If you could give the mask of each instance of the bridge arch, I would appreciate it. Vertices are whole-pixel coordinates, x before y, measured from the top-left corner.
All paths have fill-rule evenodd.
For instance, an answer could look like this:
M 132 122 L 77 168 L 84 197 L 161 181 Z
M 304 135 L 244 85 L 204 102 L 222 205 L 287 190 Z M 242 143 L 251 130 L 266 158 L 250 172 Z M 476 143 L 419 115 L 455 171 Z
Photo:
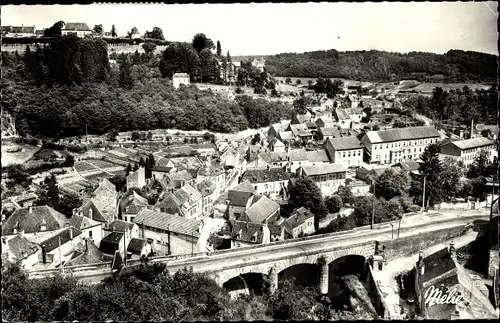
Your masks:
M 340 297 L 344 291 L 343 277 L 350 275 L 356 276 L 361 282 L 365 281 L 367 273 L 368 258 L 362 255 L 350 254 L 336 258 L 328 263 L 328 295 L 332 300 Z
M 249 272 L 247 273 L 243 273 L 233 277 L 223 283 L 222 287 L 228 291 L 231 295 L 235 296 L 239 294 L 248 294 L 252 292 L 258 295 L 262 295 L 269 286 L 267 275 L 259 273 L 253 272 Z

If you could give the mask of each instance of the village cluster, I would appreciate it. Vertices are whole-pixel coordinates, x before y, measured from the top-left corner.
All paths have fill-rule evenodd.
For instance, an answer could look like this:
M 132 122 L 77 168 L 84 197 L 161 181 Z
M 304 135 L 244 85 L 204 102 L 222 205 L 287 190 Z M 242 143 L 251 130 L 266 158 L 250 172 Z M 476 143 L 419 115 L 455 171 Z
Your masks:
M 137 259 L 143 256 L 163 256 L 189 254 L 272 242 L 315 234 L 314 215 L 306 208 L 295 209 L 289 218 L 280 217 L 280 206 L 287 203 L 289 185 L 299 177 L 309 177 L 316 183 L 325 197 L 332 195 L 342 186 L 347 186 L 355 196 L 371 195 L 373 180 L 389 168 L 405 172 L 418 172 L 419 158 L 428 144 L 441 143 L 441 157 L 451 157 L 469 166 L 483 149 L 489 151 L 490 158 L 495 158 L 494 142 L 473 131 L 470 138 L 449 138 L 431 126 L 393 128 L 388 124 L 381 130 L 360 132 L 364 125 L 363 99 L 346 88 L 344 94 L 335 99 L 320 98 L 315 106 L 306 107 L 304 113 L 294 113 L 291 120 L 260 129 L 231 134 L 212 134 L 201 132 L 182 132 L 170 130 L 153 130 L 146 132 L 123 132 L 107 143 L 109 148 L 97 148 L 75 155 L 76 164 L 68 171 L 55 177 L 61 190 L 79 194 L 84 200 L 83 205 L 73 211 L 71 219 L 48 206 L 34 206 L 35 190 L 3 200 L 4 208 L 16 209 L 2 224 L 3 252 L 15 259 L 21 259 L 26 269 L 51 268 L 112 260 L 116 253 L 125 259 Z M 128 167 L 125 188 L 118 188 L 107 179 L 122 172 Z M 338 213 L 328 217 L 319 225 L 324 226 L 335 217 L 352 214 L 353 209 L 345 206 Z M 154 166 L 147 171 L 143 160 L 154 159 Z M 41 185 L 45 177 L 37 175 L 33 185 Z M 103 140 L 97 136 L 87 136 L 86 141 Z M 152 199 L 144 197 L 153 191 L 159 193 Z M 65 159 L 56 154 L 50 158 Z

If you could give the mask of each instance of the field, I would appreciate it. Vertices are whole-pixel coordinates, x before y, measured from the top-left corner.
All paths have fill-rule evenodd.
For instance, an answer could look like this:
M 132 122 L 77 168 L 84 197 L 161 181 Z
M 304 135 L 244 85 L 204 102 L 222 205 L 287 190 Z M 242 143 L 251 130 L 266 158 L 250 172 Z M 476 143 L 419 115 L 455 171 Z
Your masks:
M 85 161 L 97 167 L 98 168 L 104 169 L 107 168 L 111 168 L 115 167 L 120 166 L 120 165 L 107 161 L 96 159 L 89 159 Z
M 93 170 L 97 170 L 98 169 L 94 166 L 84 161 L 79 161 L 74 164 L 74 168 L 79 172 L 81 172 Z
M 32 158 L 34 154 L 40 150 L 40 147 L 25 144 L 12 139 L 2 139 L 1 144 L 1 166 L 7 166 L 13 164 L 22 164 Z M 19 147 L 23 149 L 20 152 L 12 153 L 7 152 L 8 148 L 16 148 Z

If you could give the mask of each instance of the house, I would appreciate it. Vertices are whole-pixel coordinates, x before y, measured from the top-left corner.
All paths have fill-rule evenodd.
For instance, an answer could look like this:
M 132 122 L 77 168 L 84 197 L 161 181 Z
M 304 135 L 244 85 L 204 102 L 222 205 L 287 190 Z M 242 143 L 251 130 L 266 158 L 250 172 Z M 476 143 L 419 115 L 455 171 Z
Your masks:
M 104 237 L 105 237 L 109 234 L 116 232 L 124 233 L 125 244 L 128 245 L 129 241 L 133 238 L 135 238 L 139 237 L 139 229 L 137 225 L 137 224 L 124 221 L 120 220 L 117 219 L 109 224 L 109 225 L 104 227 Z
M 147 199 L 141 196 L 133 190 L 132 193 L 124 198 L 123 199 L 120 206 L 122 219 L 127 222 L 133 222 L 133 218 L 143 209 L 152 209 L 152 207 L 149 203 Z
M 281 141 L 286 145 L 288 145 L 292 142 L 294 141 L 294 135 L 292 131 L 280 131 L 277 138 Z M 287 128 L 288 130 L 288 127 Z
M 219 195 L 216 194 L 217 187 L 213 180 L 209 179 L 205 179 L 197 184 L 197 190 L 201 193 L 202 197 L 202 211 L 203 217 L 211 216 L 214 212 L 213 206 L 215 202 Z
M 292 173 L 296 172 L 298 168 L 309 163 L 309 159 L 307 153 L 305 149 L 294 149 L 288 151 L 288 158 L 287 171 Z
M 146 185 L 145 170 L 144 166 L 139 168 L 139 169 L 129 174 L 126 179 L 127 185 L 127 189 L 138 188 L 140 189 Z
M 291 119 L 290 124 L 293 125 L 304 124 L 308 122 L 312 121 L 312 114 L 308 111 L 304 114 L 294 113 Z
M 174 163 L 169 159 L 167 158 L 161 158 L 155 165 L 152 169 L 152 177 L 158 181 L 165 177 L 166 175 L 176 171 Z
M 229 190 L 228 190 L 226 203 L 227 207 L 228 219 L 239 219 L 247 209 L 251 206 L 253 201 L 253 197 L 257 195 L 257 193 L 253 185 L 248 181 L 244 181 L 239 184 L 235 187 Z
M 69 34 L 82 38 L 88 35 L 92 35 L 92 29 L 90 29 L 86 23 L 82 23 L 78 22 L 77 23 L 67 22 L 61 31 L 62 36 L 71 35 Z
M 176 189 L 178 189 L 186 185 L 194 185 L 195 183 L 195 178 L 193 178 L 192 173 L 187 170 L 182 170 L 172 173 L 170 173 L 166 175 L 160 180 L 160 184 L 167 190 Z
M 224 169 L 221 164 L 217 163 L 214 160 L 213 163 L 210 159 L 206 161 L 198 171 L 196 179 L 196 183 L 200 183 L 205 180 L 211 180 L 216 186 L 215 194 L 217 198 L 225 190 L 226 186 L 226 174 Z
M 273 152 L 285 152 L 285 148 L 286 148 L 285 144 L 283 142 L 276 138 L 272 138 L 274 139 L 271 139 L 269 145 L 269 149 Z
M 100 251 L 98 246 L 91 239 L 87 238 L 83 238 L 76 246 L 72 255 L 70 259 L 65 263 L 65 267 L 72 266 L 86 265 L 91 264 L 102 263 L 111 260 L 111 257 Z
M 232 148 L 233 147 L 228 147 L 220 156 L 219 158 L 224 167 L 224 169 L 233 169 L 238 167 L 240 163 L 239 162 L 240 157 L 239 152 Z
M 307 165 L 312 166 L 314 166 L 318 164 L 322 164 L 329 163 L 331 162 L 327 152 L 325 149 L 317 149 L 319 150 L 311 151 L 306 151 L 307 159 L 308 160 Z
M 288 126 L 280 123 L 276 123 L 278 124 L 273 124 L 269 127 L 267 135 L 267 137 L 271 139 L 278 138 L 279 136 L 279 132 L 284 131 L 285 131 Z
M 335 138 L 340 137 L 340 132 L 337 127 L 332 127 L 328 128 L 322 127 L 324 128 L 319 128 L 319 130 L 318 132 L 320 140 L 325 140 L 331 138 Z
M 101 179 L 99 186 L 92 194 L 91 198 L 84 201 L 81 207 L 80 207 L 74 212 L 79 215 L 85 216 L 91 219 L 99 222 L 108 223 L 112 222 L 118 216 L 117 197 L 117 193 L 114 185 L 106 179 Z
M 130 38 L 133 39 L 139 38 L 141 37 L 139 32 L 137 28 L 134 26 L 131 31 L 130 34 Z
M 274 223 L 279 217 L 280 205 L 274 201 L 264 196 L 257 195 L 253 195 L 252 201 L 251 205 L 247 208 L 240 217 L 236 218 L 236 220 L 245 221 L 249 221 L 255 223 Z
M 59 212 L 48 206 L 30 206 L 30 207 L 18 209 L 2 223 L 2 236 L 5 237 L 15 236 L 19 233 L 23 232 L 25 236 L 30 237 L 38 233 L 58 230 L 64 228 L 66 223 L 66 216 Z
M 289 153 L 287 152 L 268 152 L 270 153 L 265 153 L 258 155 L 267 163 L 265 164 L 271 167 L 281 167 L 283 168 L 287 166 L 289 162 Z M 265 167 L 260 167 L 263 168 L 267 168 L 267 166 Z
M 491 162 L 493 162 L 493 153 L 496 152 L 495 142 L 487 138 L 483 137 L 473 138 L 474 139 L 459 140 L 450 142 L 441 146 L 441 157 L 448 157 L 460 161 L 467 167 L 473 163 L 483 150 L 486 151 Z
M 32 206 L 34 202 L 38 199 L 37 195 L 33 193 L 26 193 L 28 194 L 23 194 L 15 197 L 11 199 L 11 200 L 17 208 L 23 208 L 27 207 Z
M 252 66 L 256 67 L 261 73 L 262 71 L 263 73 L 266 60 L 263 58 L 254 58 L 252 61 Z
M 187 184 L 173 192 L 170 192 L 165 195 L 164 199 L 155 204 L 154 209 L 158 211 L 167 213 L 174 214 L 192 219 L 200 219 L 203 215 L 203 205 L 202 194 L 191 185 Z
M 285 231 L 285 239 L 293 239 L 307 235 L 313 234 L 315 232 L 314 219 L 314 215 L 307 208 L 301 207 L 293 211 L 292 215 L 283 222 L 283 226 Z
M 342 104 L 345 108 L 350 109 L 356 109 L 358 106 L 360 102 L 356 96 L 350 94 L 345 97 L 343 102 Z
M 335 191 L 336 192 L 339 186 L 345 186 L 346 173 L 346 169 L 342 165 L 338 164 L 322 164 L 314 166 L 302 166 L 296 173 L 301 177 L 306 176 L 310 178 L 318 185 L 321 190 L 323 195 L 326 196 L 332 195 Z
M 147 239 L 135 238 L 133 238 L 128 245 L 127 250 L 127 259 L 139 259 L 144 256 L 148 256 L 152 251 L 151 245 L 147 243 Z
M 270 237 L 270 242 L 283 241 L 285 240 L 285 230 L 283 226 L 278 224 L 271 224 L 267 223 L 267 228 L 269 229 Z
M 270 242 L 270 234 L 269 229 L 266 224 L 259 223 L 255 223 L 244 221 L 240 221 L 232 220 L 230 225 L 231 229 L 231 248 L 234 248 L 250 246 L 261 244 L 265 244 Z
M 2 36 L 7 37 L 19 38 L 26 37 L 35 37 L 36 26 L 26 26 L 20 25 L 22 26 L 2 26 Z
M 76 214 L 74 214 L 69 221 L 69 226 L 76 228 L 82 232 L 82 237 L 87 237 L 92 240 L 95 244 L 99 245 L 104 235 L 103 228 L 103 223 L 101 222 L 95 221 L 87 217 Z
M 140 238 L 145 239 L 152 243 L 152 251 L 158 255 L 176 255 L 192 253 L 195 249 L 198 241 L 201 222 L 197 220 L 170 214 L 148 210 L 142 210 L 133 221 L 140 226 Z
M 247 160 L 250 162 L 255 160 L 259 154 L 266 152 L 268 152 L 268 149 L 260 144 L 256 144 L 254 145 L 250 145 L 247 150 Z
M 2 262 L 6 261 L 10 262 L 15 263 L 19 261 L 21 264 L 21 268 L 29 270 L 35 264 L 38 262 L 38 255 L 41 249 L 42 248 L 32 242 L 22 234 L 19 234 L 10 239 L 5 238 L 7 237 L 2 237 L 2 248 L 1 252 L 2 256 Z
M 302 123 L 300 124 L 290 124 L 287 130 L 291 132 L 294 139 L 297 140 L 308 141 L 312 139 L 313 135 L 311 131 L 306 124 Z M 285 142 L 285 138 L 284 140 L 282 136 L 280 139 L 284 142 Z
M 355 167 L 360 166 L 363 162 L 363 154 L 364 148 L 360 141 L 355 137 L 346 137 L 342 138 L 332 138 L 328 139 L 325 143 L 325 148 L 329 156 L 333 163 L 340 164 L 346 168 Z
M 30 238 L 31 242 L 37 244 L 41 249 L 41 254 L 39 253 L 38 263 L 32 266 L 37 269 L 51 269 L 64 266 L 66 262 L 70 260 L 73 254 L 75 248 L 82 239 L 82 232 L 74 227 L 68 227 L 52 232 L 44 232 L 43 234 L 39 234 Z
M 333 113 L 334 116 L 337 122 L 338 127 L 342 129 L 349 129 L 351 126 L 351 118 L 345 109 L 340 108 L 336 108 Z
M 318 118 L 315 123 L 316 124 L 318 128 L 331 128 L 335 127 L 335 121 L 329 116 L 323 116 L 319 118 Z
M 408 173 L 413 172 L 411 173 L 418 172 L 420 165 L 420 163 L 415 161 L 408 161 L 404 162 L 399 162 L 391 167 L 397 171 L 403 171 Z
M 415 265 L 413 272 L 415 276 L 415 284 L 414 288 L 417 296 L 416 300 L 421 314 L 427 318 L 432 319 L 468 318 L 473 319 L 497 318 L 498 316 L 488 296 L 488 289 L 484 284 L 481 277 L 470 273 L 457 262 L 456 255 L 456 250 L 452 242 L 450 245 L 426 257 L 423 257 L 423 252 L 420 252 L 418 261 Z M 451 294 L 455 295 L 455 302 L 448 302 L 452 304 L 441 304 L 437 303 L 432 305 L 427 302 L 429 294 L 437 290 L 446 295 Z
M 241 178 L 240 182 L 249 181 L 253 185 L 255 189 L 258 194 L 267 196 L 272 199 L 275 200 L 280 197 L 286 196 L 286 192 L 290 176 L 286 171 L 281 168 L 268 168 L 266 169 L 247 169 Z
M 402 161 L 419 159 L 424 150 L 427 145 L 437 143 L 440 137 L 439 132 L 434 128 L 430 126 L 424 126 L 420 127 L 399 128 L 377 131 L 371 131 L 367 132 L 362 136 L 361 141 L 366 149 L 365 151 L 370 163 L 387 164 L 394 164 Z
M 368 182 L 371 186 L 373 183 L 373 181 L 386 171 L 390 167 L 380 167 L 368 168 L 364 166 L 361 166 L 356 169 L 356 178 Z
M 253 170 L 266 169 L 273 166 L 266 159 L 268 155 L 268 154 L 264 153 L 263 154 L 259 154 L 256 158 L 256 159 L 244 165 L 244 169 L 249 170 Z M 269 155 L 273 155 L 273 153 L 269 154 Z
M 178 89 L 179 88 L 181 84 L 187 86 L 190 84 L 190 78 L 189 74 L 185 73 L 175 73 L 172 78 L 172 80 L 174 88 Z
M 111 232 L 102 239 L 98 249 L 109 258 L 109 257 L 114 255 L 118 250 L 122 257 L 126 255 L 126 249 L 125 232 Z

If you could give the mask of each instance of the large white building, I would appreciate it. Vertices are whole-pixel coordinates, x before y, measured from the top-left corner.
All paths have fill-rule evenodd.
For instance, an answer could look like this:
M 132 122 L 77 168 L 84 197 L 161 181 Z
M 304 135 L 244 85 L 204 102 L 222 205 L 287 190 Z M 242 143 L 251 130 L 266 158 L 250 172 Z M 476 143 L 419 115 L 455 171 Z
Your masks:
M 485 150 L 486 151 L 491 162 L 492 162 L 494 157 L 498 154 L 495 148 L 495 143 L 491 140 L 482 136 L 477 138 L 455 141 L 450 142 L 441 146 L 441 157 L 447 157 L 452 158 L 457 160 L 463 162 L 464 166 L 468 167 L 474 162 L 479 155 L 481 151 Z
M 360 141 L 365 147 L 370 163 L 385 164 L 393 164 L 404 161 L 411 160 L 415 160 L 419 159 L 425 148 L 430 144 L 434 144 L 438 142 L 440 138 L 440 134 L 435 128 L 428 126 L 417 127 L 399 128 L 377 131 L 370 131 L 364 134 Z
M 62 36 L 68 35 L 72 34 L 77 36 L 78 37 L 82 38 L 93 33 L 92 29 L 90 29 L 86 23 L 82 23 L 78 22 L 77 23 L 67 22 L 61 31 Z
M 323 196 L 329 196 L 333 194 L 337 191 L 340 186 L 345 186 L 346 173 L 346 169 L 342 165 L 338 164 L 320 164 L 322 165 L 308 166 L 304 166 L 298 169 L 297 174 L 302 177 L 306 176 L 312 179 L 318 186 L 321 189 Z
M 364 148 L 361 143 L 357 138 L 353 136 L 354 137 L 331 138 L 326 141 L 325 148 L 333 163 L 340 164 L 347 168 L 351 167 L 360 166 L 363 162 L 363 158 Z

